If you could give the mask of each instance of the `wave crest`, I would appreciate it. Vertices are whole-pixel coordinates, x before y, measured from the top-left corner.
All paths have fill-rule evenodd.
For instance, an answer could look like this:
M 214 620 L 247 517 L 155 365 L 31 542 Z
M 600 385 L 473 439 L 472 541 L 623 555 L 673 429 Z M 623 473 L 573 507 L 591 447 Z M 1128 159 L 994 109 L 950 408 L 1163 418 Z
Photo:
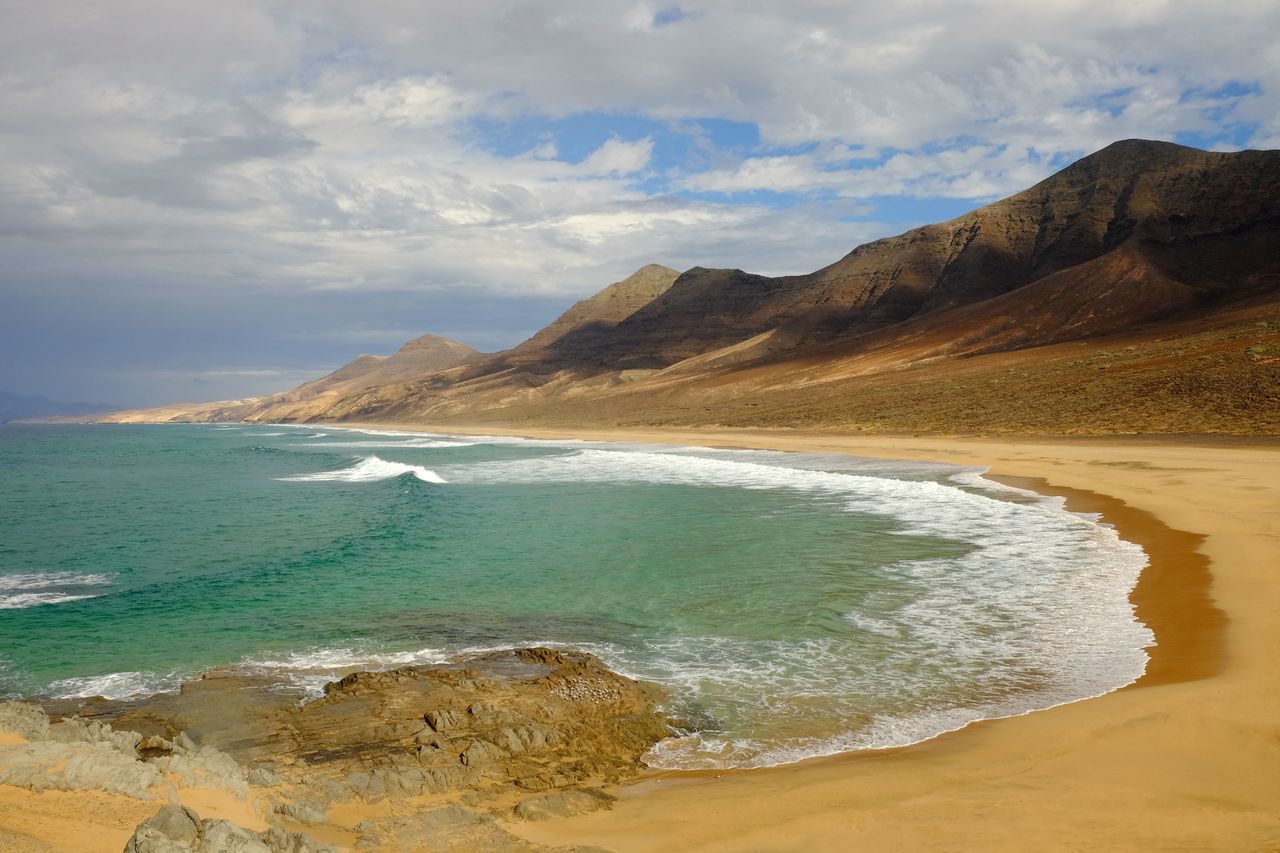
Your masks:
M 105 575 L 97 574 L 82 575 L 69 572 L 29 572 L 0 576 L 0 609 L 19 609 L 43 605 L 59 604 L 101 596 L 106 593 L 92 588 L 111 584 L 111 579 Z
M 448 482 L 437 473 L 422 466 L 384 460 L 376 456 L 362 457 L 356 464 L 350 467 L 334 471 L 325 471 L 278 478 L 285 481 L 304 482 L 371 482 L 397 478 L 406 474 L 411 474 L 417 479 L 423 482 L 440 484 Z

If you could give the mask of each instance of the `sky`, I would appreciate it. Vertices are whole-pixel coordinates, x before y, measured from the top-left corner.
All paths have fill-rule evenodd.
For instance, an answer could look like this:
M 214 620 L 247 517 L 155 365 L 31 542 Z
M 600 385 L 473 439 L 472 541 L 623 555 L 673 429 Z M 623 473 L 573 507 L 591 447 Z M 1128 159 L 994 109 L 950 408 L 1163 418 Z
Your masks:
M 956 215 L 1019 190 L 1118 138 L 1164 139 L 1216 150 L 1280 147 L 1280 1 L 902 0 L 897 2 L 716 0 L 675 4 L 589 0 L 522 2 L 402 0 L 247 2 L 0 0 L 0 390 L 121 406 L 222 399 L 282 390 L 327 372 L 363 352 L 390 353 L 409 338 L 431 331 L 492 351 L 518 343 L 573 303 L 644 265 L 735 267 L 766 274 L 803 273 L 833 262 L 862 242 Z

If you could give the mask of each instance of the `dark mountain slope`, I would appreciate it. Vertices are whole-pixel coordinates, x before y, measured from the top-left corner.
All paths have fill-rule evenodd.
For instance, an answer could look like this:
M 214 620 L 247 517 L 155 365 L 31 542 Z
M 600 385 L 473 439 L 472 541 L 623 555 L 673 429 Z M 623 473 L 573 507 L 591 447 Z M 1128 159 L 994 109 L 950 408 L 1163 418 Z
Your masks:
M 606 368 L 659 367 L 777 328 L 807 342 L 854 337 L 885 326 L 990 299 L 1125 247 L 1139 251 L 1162 276 L 1186 284 L 1201 301 L 1229 300 L 1274 287 L 1280 279 L 1280 152 L 1209 153 L 1164 142 L 1121 141 L 1076 163 L 1030 189 L 959 218 L 860 246 L 840 261 L 809 275 L 769 279 L 735 270 L 692 269 L 680 277 L 667 292 L 617 326 L 607 340 L 560 350 L 561 362 Z M 1168 313 L 1161 291 L 1150 294 L 1150 316 Z M 1131 303 L 1126 310 L 1131 315 L 1144 313 Z

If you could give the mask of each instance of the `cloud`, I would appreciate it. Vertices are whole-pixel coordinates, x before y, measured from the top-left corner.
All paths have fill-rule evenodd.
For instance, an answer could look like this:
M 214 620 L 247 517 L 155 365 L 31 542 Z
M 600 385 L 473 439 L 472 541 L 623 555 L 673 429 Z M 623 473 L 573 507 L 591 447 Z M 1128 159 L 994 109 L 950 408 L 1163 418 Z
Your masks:
M 622 176 L 634 174 L 647 166 L 651 158 L 654 144 L 650 138 L 629 142 L 614 138 L 606 141 L 581 163 L 581 171 L 588 175 L 607 175 Z
M 933 198 L 991 199 L 1024 188 L 1045 175 L 1047 158 L 1032 150 L 982 144 L 971 144 L 934 152 L 899 152 L 857 168 L 849 168 L 845 157 L 822 150 L 802 154 L 752 157 L 728 168 L 711 169 L 683 177 L 678 184 L 689 191 L 730 195 L 763 191 L 774 193 L 828 193 L 841 197 L 859 199 L 894 196 Z
M 224 365 L 233 346 L 245 369 L 297 369 L 303 316 L 316 342 L 304 364 L 341 363 L 353 349 L 387 349 L 387 330 L 407 328 L 406 315 L 499 347 L 563 306 L 650 261 L 792 273 L 818 268 L 866 240 L 915 223 L 871 219 L 877 198 L 984 201 L 1025 187 L 1082 154 L 1125 136 L 1183 139 L 1222 149 L 1280 145 L 1280 2 L 1248 0 L 1225 12 L 1202 4 L 1084 0 L 832 4 L 821 0 L 766 5 L 706 0 L 690 7 L 638 1 L 619 8 L 580 0 L 430 4 L 399 0 L 283 6 L 234 0 L 207 7 L 122 1 L 105 13 L 54 0 L 11 10 L 0 36 L 0 285 L 12 323 L 0 345 L 0 387 L 30 380 L 28 327 L 88 364 L 113 358 L 112 334 L 135 341 L 127 369 L 165 358 L 173 340 L 156 329 L 177 323 L 195 358 Z M 116 325 L 104 332 L 68 316 L 89 303 Z M 371 330 L 360 340 L 328 333 L 348 325 Z

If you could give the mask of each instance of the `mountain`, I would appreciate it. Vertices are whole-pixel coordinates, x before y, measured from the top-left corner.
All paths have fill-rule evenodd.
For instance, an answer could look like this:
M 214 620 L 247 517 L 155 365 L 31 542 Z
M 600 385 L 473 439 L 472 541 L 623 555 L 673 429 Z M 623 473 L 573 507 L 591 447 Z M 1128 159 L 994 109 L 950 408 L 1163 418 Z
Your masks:
M 110 412 L 114 407 L 95 404 L 79 403 L 60 403 L 41 396 L 26 396 L 0 391 L 0 424 L 16 420 L 87 415 Z
M 345 393 L 371 386 L 408 380 L 424 374 L 446 369 L 474 358 L 480 354 L 477 350 L 460 342 L 427 333 L 410 341 L 391 356 L 362 355 L 325 377 L 303 385 L 291 393 L 304 399 L 324 394 Z
M 1087 278 L 1095 290 L 1125 304 L 1120 314 L 1094 310 L 1095 319 L 1021 339 L 1021 346 L 1099 333 L 1198 304 L 1240 298 L 1275 287 L 1280 261 L 1274 252 L 1280 215 L 1280 152 L 1209 153 L 1168 143 L 1131 140 L 1114 144 L 1078 162 L 1028 190 L 951 221 L 863 245 L 830 266 L 807 275 L 769 278 L 732 270 L 692 269 L 664 294 L 630 317 L 583 356 L 585 362 L 614 368 L 661 367 L 768 332 L 785 341 L 783 346 L 857 337 L 889 327 L 993 299 L 1040 281 L 1041 297 L 1059 300 L 1049 319 L 1093 301 L 1072 283 Z M 1136 286 L 1138 280 L 1163 280 L 1165 287 Z M 1053 281 L 1052 276 L 1071 270 L 1076 273 Z M 1116 252 L 1127 258 L 1102 260 Z
M 1208 152 L 1164 142 L 1127 139 L 1084 158 L 1027 190 L 952 220 L 860 246 L 830 266 L 802 276 L 766 277 L 737 270 L 694 268 L 682 273 L 651 265 L 574 307 L 519 347 L 400 379 L 343 386 L 300 410 L 278 402 L 191 412 L 193 418 L 349 420 L 598 425 L 701 424 L 824 426 L 875 430 L 1280 433 L 1280 190 L 1280 151 Z
M 648 264 L 625 279 L 608 286 L 594 296 L 578 302 L 554 321 L 529 339 L 514 348 L 514 352 L 526 352 L 544 349 L 561 342 L 586 338 L 604 338 L 610 330 L 667 291 L 680 275 L 679 271 L 657 264 Z
M 337 400 L 372 387 L 401 383 L 463 363 L 480 355 L 478 351 L 463 343 L 427 333 L 410 341 L 391 356 L 361 355 L 332 373 L 285 393 L 273 395 L 254 402 L 254 407 L 271 408 L 280 418 L 304 416 L 308 410 L 316 408 L 316 401 Z

